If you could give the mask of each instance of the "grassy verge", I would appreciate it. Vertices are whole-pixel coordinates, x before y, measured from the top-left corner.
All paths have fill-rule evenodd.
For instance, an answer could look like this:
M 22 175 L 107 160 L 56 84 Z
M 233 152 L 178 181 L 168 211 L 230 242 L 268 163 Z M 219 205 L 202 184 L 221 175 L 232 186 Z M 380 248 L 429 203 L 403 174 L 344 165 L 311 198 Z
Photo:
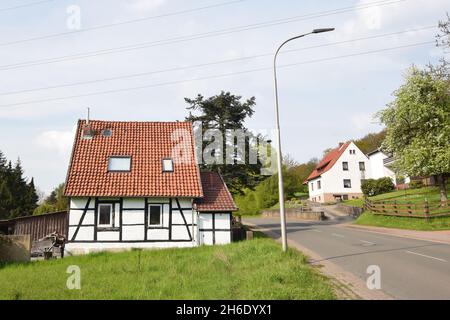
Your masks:
M 312 267 L 307 264 L 304 255 L 292 249 L 286 254 L 282 253 L 278 244 L 272 240 L 258 236 L 257 239 L 223 246 L 144 251 L 134 251 L 119 253 L 103 253 L 67 258 L 61 260 L 36 262 L 24 264 L 11 264 L 0 267 L 0 299 L 336 299 L 335 294 L 329 280 L 321 275 Z M 69 265 L 78 265 L 81 271 L 81 290 L 67 290 L 66 283 L 69 275 L 66 271 Z
M 411 189 L 395 191 L 375 196 L 370 198 L 371 200 L 376 201 L 387 201 L 385 202 L 395 201 L 400 204 L 401 203 L 409 203 L 413 204 L 420 203 L 418 204 L 424 203 L 427 199 L 430 203 L 433 202 L 438 203 L 440 199 L 439 187 L 425 187 L 418 189 Z M 348 205 L 359 207 L 363 207 L 364 199 L 360 198 L 361 199 L 353 199 L 343 202 Z M 450 185 L 447 185 L 447 192 L 450 192 Z
M 426 219 L 405 217 L 396 217 L 390 216 L 374 215 L 370 213 L 363 213 L 354 223 L 360 225 L 365 225 L 381 227 L 404 229 L 426 231 L 450 230 L 450 217 L 441 217 L 433 218 L 428 221 Z

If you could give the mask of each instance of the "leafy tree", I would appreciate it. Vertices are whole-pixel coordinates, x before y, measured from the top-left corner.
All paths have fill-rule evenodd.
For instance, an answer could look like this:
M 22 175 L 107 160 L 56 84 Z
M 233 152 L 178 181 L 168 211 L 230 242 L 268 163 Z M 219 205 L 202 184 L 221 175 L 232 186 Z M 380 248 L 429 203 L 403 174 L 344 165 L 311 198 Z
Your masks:
M 355 141 L 354 142 L 361 150 L 362 152 L 366 154 L 372 151 L 376 150 L 380 148 L 386 136 L 386 132 L 387 131 L 383 130 L 381 132 L 377 133 L 370 133 L 365 136 L 362 138 Z
M 442 204 L 447 204 L 446 179 L 450 169 L 450 82 L 437 74 L 412 67 L 406 76 L 405 83 L 394 93 L 395 99 L 392 103 L 388 104 L 387 108 L 379 113 L 380 120 L 386 125 L 386 138 L 383 145 L 386 149 L 394 154 L 396 158 L 396 166 L 399 171 L 410 176 L 424 176 L 437 175 L 439 182 Z
M 241 96 L 234 95 L 228 92 L 222 92 L 218 95 L 206 98 L 199 94 L 195 99 L 184 98 L 188 105 L 189 115 L 186 120 L 194 122 L 201 122 L 202 126 L 201 136 L 204 137 L 205 132 L 210 129 L 217 129 L 222 136 L 223 141 L 219 150 L 214 150 L 218 153 L 211 155 L 221 157 L 223 163 L 209 164 L 201 164 L 201 169 L 220 172 L 228 186 L 232 194 L 243 194 L 243 190 L 247 189 L 252 189 L 261 181 L 265 179 L 260 173 L 262 166 L 260 162 L 256 164 L 250 164 L 249 157 L 249 152 L 244 151 L 257 147 L 251 142 L 254 137 L 250 131 L 245 127 L 244 122 L 254 114 L 254 108 L 256 104 L 254 96 L 247 100 L 243 101 Z M 230 135 L 229 130 L 239 130 L 243 130 L 247 135 L 245 139 L 245 150 L 237 150 L 233 156 L 234 165 L 226 164 L 225 157 L 227 145 Z M 196 146 L 202 150 L 212 141 L 203 141 L 203 146 Z M 240 158 L 244 163 L 238 163 Z
M 450 48 L 450 17 L 448 13 L 446 15 L 446 20 L 440 21 L 439 24 L 439 29 L 440 31 L 436 38 L 437 46 L 440 47 L 446 48 Z M 448 74 L 449 76 L 448 69 L 450 62 L 448 61 L 444 58 L 441 59 L 442 64 L 436 70 L 441 71 L 447 75 L 447 79 L 448 79 Z
M 48 213 L 64 211 L 68 208 L 69 204 L 68 202 L 68 198 L 64 196 L 64 188 L 65 184 L 63 183 L 58 185 L 44 201 L 41 205 L 34 210 L 34 215 L 40 215 Z

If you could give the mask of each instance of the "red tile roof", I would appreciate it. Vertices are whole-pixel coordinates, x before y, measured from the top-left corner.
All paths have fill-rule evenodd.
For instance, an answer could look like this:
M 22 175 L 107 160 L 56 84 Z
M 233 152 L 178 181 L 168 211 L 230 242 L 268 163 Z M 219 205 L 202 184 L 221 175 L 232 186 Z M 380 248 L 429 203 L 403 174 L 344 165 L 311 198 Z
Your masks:
M 217 173 L 213 172 L 201 172 L 201 179 L 203 187 L 204 193 L 204 198 L 195 200 L 196 207 L 199 212 L 208 212 L 212 211 L 217 212 L 224 212 L 237 211 L 237 208 L 229 191 L 221 176 Z
M 195 157 L 195 150 L 191 122 L 124 122 L 90 121 L 91 127 L 95 134 L 92 139 L 82 139 L 82 132 L 86 122 L 80 119 L 78 126 L 66 183 L 65 195 L 70 197 L 85 196 L 124 197 L 203 197 L 199 170 Z M 131 172 L 108 172 L 108 160 L 109 156 L 131 156 Z M 175 146 L 182 146 L 182 150 L 190 160 L 185 163 L 178 162 L 174 158 L 174 172 L 162 172 L 162 158 L 171 158 Z M 179 142 L 171 137 L 178 129 L 187 134 L 187 138 Z M 101 133 L 105 129 L 110 129 L 112 134 L 109 138 Z
M 333 166 L 345 151 L 347 148 L 351 143 L 352 142 L 347 142 L 337 148 L 334 149 L 328 152 L 324 157 L 319 163 L 314 170 L 310 175 L 305 182 L 315 179 L 319 177 L 324 173 L 331 169 Z

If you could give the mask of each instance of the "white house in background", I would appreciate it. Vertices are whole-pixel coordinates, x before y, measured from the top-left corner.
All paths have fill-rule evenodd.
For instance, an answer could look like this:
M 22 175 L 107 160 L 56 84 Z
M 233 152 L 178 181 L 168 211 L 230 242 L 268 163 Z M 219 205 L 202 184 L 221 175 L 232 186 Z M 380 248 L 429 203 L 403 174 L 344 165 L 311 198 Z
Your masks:
M 131 248 L 191 247 L 201 245 L 226 244 L 231 242 L 232 212 L 238 210 L 224 182 L 219 174 L 211 172 L 200 172 L 195 156 L 192 124 L 188 122 L 125 122 L 79 121 L 66 182 L 65 195 L 70 198 L 68 243 L 65 250 L 70 254 L 76 254 L 102 250 L 116 250 Z
M 371 176 L 370 178 L 374 179 L 378 179 L 384 177 L 390 177 L 395 185 L 397 185 L 397 178 L 395 173 L 391 167 L 394 161 L 393 157 L 388 155 L 381 150 L 377 149 L 367 154 L 369 158 L 371 166 Z M 405 178 L 405 183 L 410 183 L 410 178 Z
M 304 183 L 308 183 L 310 200 L 314 202 L 330 202 L 340 200 L 346 200 L 354 198 L 358 198 L 362 196 L 361 187 L 361 180 L 367 178 L 367 173 L 370 172 L 370 165 L 369 158 L 352 142 L 340 143 L 339 147 L 329 151 L 319 163 Z
M 305 182 L 308 184 L 309 192 L 309 199 L 314 202 L 331 202 L 359 198 L 363 196 L 361 189 L 361 181 L 365 179 L 378 179 L 384 177 L 390 177 L 395 185 L 396 183 L 396 175 L 389 167 L 392 158 L 379 150 L 372 152 L 367 155 L 362 152 L 353 142 L 340 143 L 339 147 L 328 152 L 316 167 Z

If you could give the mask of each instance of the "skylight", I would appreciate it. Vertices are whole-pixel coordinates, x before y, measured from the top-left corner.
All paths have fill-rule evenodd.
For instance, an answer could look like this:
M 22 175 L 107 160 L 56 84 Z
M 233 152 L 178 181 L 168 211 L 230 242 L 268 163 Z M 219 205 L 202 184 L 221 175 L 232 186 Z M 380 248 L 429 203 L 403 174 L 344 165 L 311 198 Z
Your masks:
M 163 172 L 172 172 L 174 171 L 173 164 L 173 160 L 171 159 L 164 159 L 162 160 L 163 168 Z
M 113 172 L 127 172 L 131 171 L 131 157 L 127 156 L 114 156 L 109 158 L 108 165 L 108 171 Z

